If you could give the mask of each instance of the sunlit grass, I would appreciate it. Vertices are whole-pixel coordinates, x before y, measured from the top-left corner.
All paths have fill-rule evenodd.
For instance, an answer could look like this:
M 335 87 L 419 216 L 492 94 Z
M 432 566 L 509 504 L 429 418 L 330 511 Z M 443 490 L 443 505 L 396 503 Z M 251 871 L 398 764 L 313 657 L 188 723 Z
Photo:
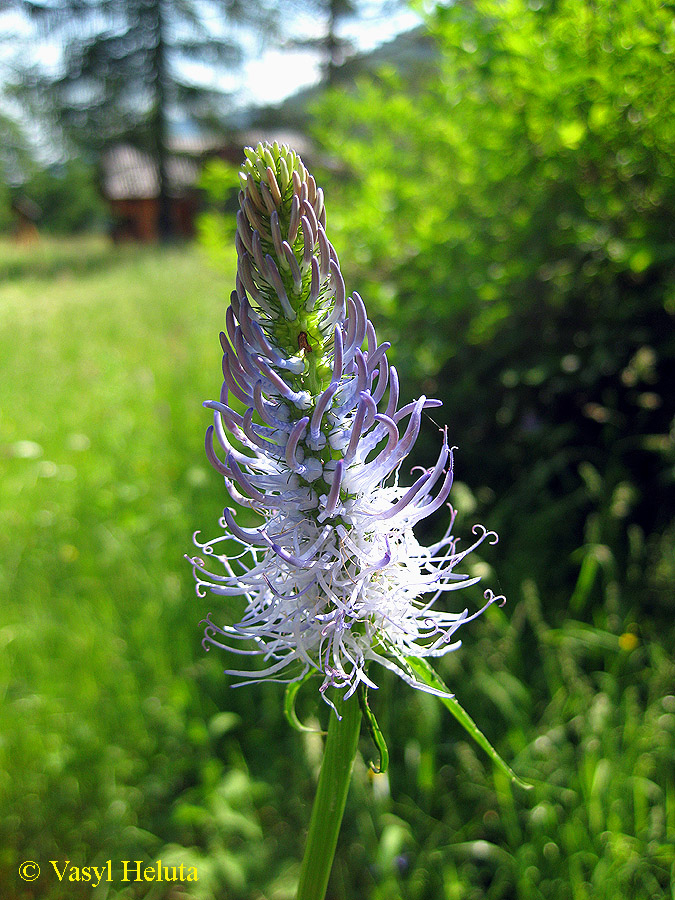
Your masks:
M 2 377 L 0 381 L 0 558 L 3 718 L 0 751 L 0 789 L 10 814 L 2 823 L 5 861 L 11 868 L 15 853 L 89 850 L 125 840 L 124 830 L 149 820 L 148 810 L 181 776 L 179 742 L 188 724 L 180 720 L 180 710 L 199 701 L 193 678 L 180 677 L 200 654 L 198 620 L 205 610 L 197 608 L 190 569 L 183 557 L 197 523 L 213 523 L 221 501 L 212 496 L 213 479 L 204 462 L 202 436 L 208 418 L 200 402 L 218 391 L 219 352 L 217 335 L 224 317 L 227 276 L 214 272 L 194 248 L 157 249 L 113 248 L 95 240 L 28 247 L 0 246 L 0 264 L 22 273 L 0 285 Z

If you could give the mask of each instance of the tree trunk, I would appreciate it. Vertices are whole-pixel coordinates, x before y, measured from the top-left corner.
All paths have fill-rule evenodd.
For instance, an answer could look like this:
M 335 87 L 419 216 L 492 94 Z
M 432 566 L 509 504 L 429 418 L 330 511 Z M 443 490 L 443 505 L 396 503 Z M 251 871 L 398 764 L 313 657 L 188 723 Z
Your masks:
M 337 70 L 339 66 L 339 39 L 337 34 L 337 30 L 339 18 L 338 0 L 329 0 L 329 15 L 328 28 L 326 36 L 326 52 L 327 56 L 326 65 L 326 77 L 329 87 L 335 84 Z
M 151 122 L 151 142 L 157 168 L 159 185 L 157 229 L 159 240 L 164 243 L 172 239 L 174 232 L 171 210 L 171 196 L 168 169 L 169 150 L 168 145 L 167 88 L 166 34 L 165 32 L 166 24 L 163 13 L 163 0 L 154 0 L 153 9 L 153 29 L 155 37 L 155 43 L 152 55 L 152 74 L 154 85 L 154 110 Z

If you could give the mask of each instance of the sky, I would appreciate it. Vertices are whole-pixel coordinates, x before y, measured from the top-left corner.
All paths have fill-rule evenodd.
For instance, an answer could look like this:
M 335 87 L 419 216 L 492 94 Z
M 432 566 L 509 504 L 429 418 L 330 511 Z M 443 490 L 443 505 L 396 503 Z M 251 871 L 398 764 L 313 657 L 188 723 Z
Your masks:
M 244 88 L 241 92 L 242 105 L 275 104 L 296 91 L 315 83 L 319 80 L 320 63 L 316 56 L 307 51 L 281 50 L 271 50 L 261 55 L 252 57 L 244 68 Z M 422 23 L 421 17 L 410 9 L 404 8 L 396 13 L 374 18 L 369 21 L 360 20 L 342 27 L 341 34 L 352 41 L 359 52 L 365 52 L 392 39 L 398 34 Z M 318 36 L 323 33 L 322 23 L 314 21 L 305 15 L 298 24 L 301 34 Z

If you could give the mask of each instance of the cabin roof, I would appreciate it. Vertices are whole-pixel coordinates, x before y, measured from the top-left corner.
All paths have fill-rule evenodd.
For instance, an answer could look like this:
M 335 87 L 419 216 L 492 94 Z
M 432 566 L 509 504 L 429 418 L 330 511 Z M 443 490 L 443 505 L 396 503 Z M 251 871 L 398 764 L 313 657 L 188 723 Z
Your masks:
M 110 200 L 153 199 L 159 197 L 159 177 L 157 164 L 149 155 L 130 145 L 121 144 L 111 147 L 104 155 L 102 161 L 102 186 L 104 195 Z M 199 161 L 185 156 L 170 156 L 167 162 L 167 168 L 170 193 L 175 196 L 183 195 L 196 185 L 200 170 Z

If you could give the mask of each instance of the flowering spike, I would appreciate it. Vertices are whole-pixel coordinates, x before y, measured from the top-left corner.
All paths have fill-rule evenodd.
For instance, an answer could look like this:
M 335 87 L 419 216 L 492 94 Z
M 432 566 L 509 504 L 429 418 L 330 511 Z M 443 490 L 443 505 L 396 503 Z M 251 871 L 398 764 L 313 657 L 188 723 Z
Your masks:
M 282 265 L 287 262 L 284 254 L 282 236 L 280 226 L 278 212 L 275 210 L 271 216 L 270 222 L 273 242 L 277 258 L 281 261 Z
M 253 255 L 252 237 L 252 233 L 245 215 L 243 211 L 239 210 L 236 217 L 238 234 L 244 245 L 250 254 Z
M 321 227 L 318 228 L 318 241 L 320 249 L 320 277 L 322 282 L 327 279 L 329 270 L 330 254 L 328 242 L 324 229 Z
M 295 472 L 302 472 L 302 467 L 296 457 L 296 452 L 299 442 L 306 430 L 309 421 L 309 417 L 302 417 L 294 426 L 289 436 L 286 447 L 285 458 L 290 469 Z
M 257 210 L 247 195 L 247 191 L 242 206 L 243 212 L 245 212 L 250 224 L 251 228 L 261 230 L 263 229 L 262 221 L 260 215 L 264 214 L 264 210 Z
M 288 239 L 288 243 L 292 246 L 296 239 L 300 222 L 300 201 L 295 193 L 292 198 L 289 216 Z
M 339 382 L 342 373 L 343 361 L 343 346 L 342 333 L 339 327 L 336 326 L 334 334 L 334 343 L 333 364 L 331 384 L 334 384 Z
M 260 275 L 266 271 L 266 265 L 263 254 L 261 241 L 259 232 L 255 230 L 252 235 L 253 258 Z
M 290 180 L 290 175 L 287 162 L 282 155 L 279 160 L 280 166 L 281 185 L 281 189 L 284 193 L 287 187 Z
M 244 186 L 244 191 L 248 193 L 256 207 L 262 212 L 265 212 L 265 207 L 257 187 L 255 180 L 249 172 L 246 178 L 246 182 Z
M 389 367 L 385 354 L 381 360 L 378 368 L 378 372 L 376 388 L 373 392 L 373 398 L 376 404 L 379 404 L 386 390 L 389 378 Z
M 478 581 L 453 571 L 469 552 L 494 534 L 479 527 L 473 545 L 462 551 L 452 533 L 454 511 L 444 537 L 428 548 L 418 544 L 412 526 L 445 506 L 452 485 L 453 461 L 445 432 L 436 465 L 421 472 L 410 487 L 398 486 L 399 469 L 418 438 L 424 409 L 439 403 L 422 397 L 399 408 L 398 371 L 387 362 L 388 342 L 379 343 L 359 293 L 347 297 L 338 257 L 325 232 L 324 195 L 295 152 L 278 143 L 245 149 L 235 243 L 238 257 L 236 285 L 221 336 L 223 380 L 219 401 L 207 401 L 215 420 L 206 433 L 206 452 L 234 501 L 256 512 L 263 521 L 255 528 L 242 528 L 228 508 L 220 521 L 224 534 L 204 544 L 194 541 L 211 566 L 222 565 L 222 572 L 211 572 L 201 557 L 190 558 L 199 595 L 242 596 L 248 607 L 239 625 L 221 627 L 206 619 L 204 646 L 218 646 L 242 655 L 259 655 L 267 664 L 248 673 L 234 668 L 228 672 L 252 682 L 266 677 L 294 681 L 313 669 L 322 675 L 321 696 L 332 686 L 348 698 L 361 683 L 375 686 L 365 671 L 370 661 L 378 662 L 421 690 L 431 690 L 408 660 L 441 655 L 456 649 L 455 631 L 478 614 L 448 612 L 434 608 L 440 596 Z M 245 550 L 231 560 L 217 549 L 226 540 Z M 243 414 L 231 407 L 231 396 L 244 405 Z M 224 461 L 217 455 L 213 440 L 223 449 Z
M 340 495 L 340 488 L 345 465 L 343 460 L 339 460 L 336 464 L 331 485 L 330 492 L 326 500 L 326 504 L 323 514 L 324 519 L 330 517 L 335 513 Z
M 319 265 L 316 257 L 314 255 L 311 260 L 311 271 L 310 292 L 305 307 L 308 312 L 312 312 L 319 297 L 320 285 L 320 280 Z
M 268 214 L 270 215 L 276 210 L 276 205 L 271 192 L 267 185 L 263 182 L 261 182 L 260 187 L 261 194 Z
M 302 214 L 307 218 L 312 230 L 313 235 L 316 237 L 318 234 L 319 224 L 314 210 L 310 202 L 306 201 L 302 203 Z
M 271 255 L 267 254 L 265 258 L 266 270 L 268 278 L 275 290 L 286 318 L 292 321 L 296 319 L 297 315 L 289 302 L 283 282 L 278 268 L 274 260 Z
M 324 201 L 324 197 L 322 188 L 317 188 L 317 195 L 315 203 L 315 211 L 318 219 L 321 225 L 325 228 Z
M 243 528 L 236 523 L 234 519 L 234 512 L 228 508 L 224 508 L 224 527 L 227 527 L 234 537 L 238 539 L 245 544 L 264 545 L 266 542 L 260 529 L 247 529 Z
M 276 207 L 280 207 L 282 203 L 281 195 L 274 170 L 272 167 L 267 167 L 266 173 L 272 198 Z
M 306 269 L 311 263 L 315 241 L 315 236 L 312 230 L 311 224 L 309 220 L 306 216 L 302 215 L 300 219 L 303 236 L 303 269 Z
M 299 172 L 297 170 L 292 172 L 293 190 L 295 195 L 300 196 L 302 184 Z
M 293 282 L 294 290 L 297 295 L 302 291 L 302 274 L 300 271 L 297 260 L 289 243 L 283 240 L 282 245 L 282 251 L 288 267 L 290 271 Z

